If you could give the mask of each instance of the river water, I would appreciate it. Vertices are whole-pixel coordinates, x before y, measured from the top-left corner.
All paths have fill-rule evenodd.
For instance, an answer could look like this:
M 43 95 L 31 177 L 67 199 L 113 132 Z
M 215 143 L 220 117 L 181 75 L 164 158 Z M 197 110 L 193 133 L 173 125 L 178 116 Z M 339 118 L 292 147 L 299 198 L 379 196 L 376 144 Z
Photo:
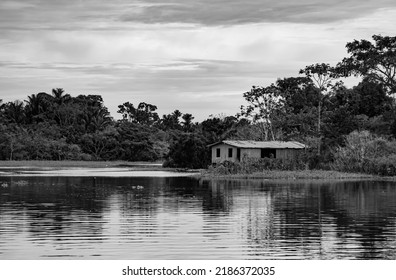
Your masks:
M 396 182 L 369 181 L 223 180 L 204 180 L 191 177 L 175 177 L 171 176 L 136 177 L 42 176 L 0 176 L 0 259 L 151 259 L 367 259 L 396 259 Z

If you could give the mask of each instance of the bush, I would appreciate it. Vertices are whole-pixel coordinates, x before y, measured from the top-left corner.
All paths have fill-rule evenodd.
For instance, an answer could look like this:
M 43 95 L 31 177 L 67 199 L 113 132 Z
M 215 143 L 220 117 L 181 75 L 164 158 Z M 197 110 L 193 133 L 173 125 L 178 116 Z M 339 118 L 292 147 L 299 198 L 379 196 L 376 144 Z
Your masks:
M 170 145 L 169 152 L 163 165 L 165 167 L 176 167 L 197 169 L 200 168 L 205 168 L 209 165 L 210 159 L 210 155 L 206 146 L 204 139 L 201 135 L 193 133 L 187 133 L 185 134 L 181 134 L 177 140 Z
M 225 161 L 219 164 L 210 166 L 208 171 L 213 174 L 221 175 L 244 174 L 249 174 L 266 171 L 267 170 L 305 170 L 306 166 L 305 162 L 301 159 L 298 158 L 294 160 L 286 159 L 264 158 L 244 158 L 243 162 L 237 162 Z
M 396 167 L 396 141 L 389 141 L 381 137 L 377 137 L 369 132 L 365 131 L 359 132 L 354 131 L 346 137 L 345 146 L 337 148 L 334 154 L 334 161 L 332 165 L 332 168 L 339 171 L 366 173 L 387 176 L 392 176 L 396 175 L 395 167 Z
M 391 154 L 393 155 L 373 159 L 368 165 L 369 167 L 368 173 L 371 173 L 382 176 L 396 176 L 396 154 Z

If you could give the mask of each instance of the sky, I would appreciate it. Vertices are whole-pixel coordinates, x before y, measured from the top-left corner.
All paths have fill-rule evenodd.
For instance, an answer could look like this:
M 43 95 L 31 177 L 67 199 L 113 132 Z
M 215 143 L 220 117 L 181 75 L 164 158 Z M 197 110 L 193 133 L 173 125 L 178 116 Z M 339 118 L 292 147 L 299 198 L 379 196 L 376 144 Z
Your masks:
M 176 109 L 193 115 L 196 121 L 201 121 L 212 115 L 235 115 L 245 103 L 243 93 L 250 90 L 252 86 L 268 86 L 279 78 L 298 76 L 299 70 L 313 63 L 326 63 L 335 64 L 347 55 L 345 45 L 355 39 L 370 39 L 373 34 L 395 36 L 396 16 L 396 0 L 240 0 L 139 0 L 0 0 L 0 98 L 4 102 L 27 99 L 29 95 L 41 92 L 51 93 L 51 88 L 62 88 L 74 97 L 80 94 L 100 94 L 113 117 L 118 119 L 117 106 L 125 102 L 130 102 L 137 106 L 141 102 L 157 105 L 159 115 L 170 113 Z

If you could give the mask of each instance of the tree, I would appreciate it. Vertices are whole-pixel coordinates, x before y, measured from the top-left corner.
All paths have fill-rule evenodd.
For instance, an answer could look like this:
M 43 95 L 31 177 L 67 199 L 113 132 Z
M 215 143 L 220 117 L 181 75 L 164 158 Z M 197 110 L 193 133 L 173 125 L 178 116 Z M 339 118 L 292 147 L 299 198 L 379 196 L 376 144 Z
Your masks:
M 182 115 L 183 123 L 182 122 L 184 131 L 188 131 L 187 132 L 191 131 L 193 123 L 192 124 L 192 120 L 195 118 L 192 116 L 192 114 L 187 113 Z
M 2 99 L 0 99 L 0 124 L 4 122 L 4 109 L 5 105 L 3 103 Z
M 389 94 L 396 93 L 396 37 L 383 36 L 379 35 L 373 35 L 374 44 L 367 40 L 355 40 L 346 44 L 347 52 L 351 55 L 348 57 L 343 59 L 343 61 L 337 65 L 338 71 L 345 76 L 353 75 L 367 77 L 372 80 L 376 81 L 383 84 Z
M 19 125 L 15 123 L 12 123 L 7 126 L 0 126 L 0 130 L 1 134 L 0 139 L 0 146 L 3 159 L 12 160 L 24 159 L 24 155 L 27 153 L 25 147 L 25 140 L 28 138 L 29 134 L 26 129 L 23 128 Z
M 119 110 L 117 112 L 123 115 L 123 120 L 129 121 L 133 123 L 141 124 L 150 126 L 157 122 L 159 118 L 157 113 L 155 111 L 157 110 L 157 106 L 147 103 L 143 102 L 139 103 L 138 107 L 136 109 L 133 104 L 129 102 L 122 103 L 124 104 L 118 106 Z
M 116 123 L 117 137 L 117 146 L 119 159 L 123 160 L 132 161 L 150 161 L 157 160 L 158 156 L 154 148 L 154 141 L 152 136 L 155 134 L 156 130 L 155 128 L 140 124 L 129 122 L 123 121 Z
M 99 95 L 78 95 L 73 101 L 78 104 L 81 109 L 81 115 L 80 117 L 81 123 L 84 128 L 84 132 L 95 132 L 99 130 L 103 130 L 113 122 L 107 107 L 104 106 L 102 97 Z
M 207 144 L 211 144 L 218 141 L 233 137 L 236 133 L 238 124 L 247 122 L 245 118 L 238 121 L 237 117 L 231 116 L 217 116 L 215 117 L 211 117 L 207 119 L 200 124 L 200 132 L 204 137 Z
M 307 107 L 312 107 L 317 106 L 318 97 L 317 92 L 311 78 L 307 77 L 289 77 L 287 78 L 279 79 L 276 81 L 276 85 L 284 99 L 284 104 L 287 109 L 287 113 L 297 114 L 307 109 Z
M 8 122 L 16 124 L 21 124 L 25 122 L 25 113 L 24 106 L 23 102 L 17 100 L 13 102 L 9 102 L 5 104 L 4 105 L 3 110 L 5 118 Z
M 275 140 L 275 136 L 273 126 L 273 122 L 276 116 L 283 107 L 284 105 L 284 99 L 281 95 L 281 93 L 276 85 L 272 84 L 272 85 L 265 87 L 261 87 L 253 86 L 251 90 L 243 94 L 243 96 L 249 105 L 245 107 L 246 106 L 241 106 L 241 111 L 240 116 L 251 118 L 252 122 L 258 124 L 262 131 L 263 135 L 263 140 L 268 140 L 270 139 Z
M 323 101 L 325 94 L 332 85 L 333 81 L 338 78 L 338 74 L 335 68 L 330 66 L 329 64 L 322 63 L 313 64 L 305 67 L 305 68 L 300 70 L 299 74 L 305 74 L 306 77 L 311 79 L 314 85 L 316 86 L 318 94 L 318 104 L 317 108 L 318 112 L 317 131 L 317 153 L 320 157 L 321 149 L 321 125 L 322 119 L 321 121 L 322 107 Z
M 27 100 L 25 100 L 26 104 L 25 108 L 26 114 L 27 119 L 29 123 L 40 122 L 44 120 L 45 118 L 45 114 L 48 113 L 49 106 L 50 106 L 48 101 L 52 98 L 51 96 L 44 92 L 39 92 L 41 93 L 29 95 Z
M 383 86 L 379 82 L 370 80 L 369 78 L 364 78 L 359 84 L 352 89 L 356 97 L 355 98 L 356 105 L 358 110 L 355 114 L 359 115 L 363 114 L 369 117 L 373 117 L 378 116 L 388 111 L 392 110 L 393 103 L 394 99 L 388 96 Z
M 95 160 L 110 160 L 115 159 L 113 155 L 116 155 L 116 151 L 118 144 L 116 138 L 118 135 L 117 131 L 113 128 L 102 131 L 100 131 L 93 133 L 88 133 L 83 135 L 81 139 L 81 144 L 83 151 L 87 152 L 93 156 Z
M 182 115 L 182 113 L 178 110 L 176 110 L 170 114 L 164 115 L 160 121 L 160 127 L 165 130 L 180 130 L 181 128 L 181 127 L 179 119 Z
M 61 103 L 63 104 L 57 106 L 53 113 L 54 114 L 54 118 L 60 127 L 65 127 L 72 126 L 76 127 L 83 112 L 83 108 L 76 103 L 72 101 L 71 101 L 67 103 Z
M 56 104 L 61 105 L 71 100 L 71 96 L 68 94 L 63 94 L 65 93 L 64 89 L 60 88 L 55 88 L 57 89 L 52 89 L 52 93 L 53 99 Z
M 287 77 L 289 78 L 278 79 L 276 85 L 284 99 L 284 107 L 274 122 L 275 129 L 278 131 L 282 131 L 283 140 L 290 140 L 288 139 L 304 141 L 308 137 L 313 137 L 316 133 L 317 129 L 316 124 L 317 114 L 316 109 L 318 105 L 319 98 L 318 93 L 311 79 L 307 77 Z
M 200 134 L 192 133 L 183 133 L 176 142 L 175 142 L 170 146 L 170 150 L 165 163 L 164 164 L 165 167 L 172 167 L 195 168 L 193 169 L 202 168 L 207 168 L 210 162 L 210 153 L 206 145 L 205 139 Z

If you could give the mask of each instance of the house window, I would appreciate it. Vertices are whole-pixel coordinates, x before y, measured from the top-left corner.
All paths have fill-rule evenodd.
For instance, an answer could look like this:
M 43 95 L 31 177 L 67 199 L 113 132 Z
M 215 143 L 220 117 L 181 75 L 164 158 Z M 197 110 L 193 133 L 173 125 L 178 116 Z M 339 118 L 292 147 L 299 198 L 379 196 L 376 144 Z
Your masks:
M 231 158 L 233 157 L 233 148 L 229 148 L 228 151 L 228 157 Z
M 218 157 L 219 159 L 220 155 L 220 148 L 217 148 L 216 151 L 216 157 Z
M 264 148 L 262 149 L 261 150 L 261 158 L 276 158 L 276 149 Z

